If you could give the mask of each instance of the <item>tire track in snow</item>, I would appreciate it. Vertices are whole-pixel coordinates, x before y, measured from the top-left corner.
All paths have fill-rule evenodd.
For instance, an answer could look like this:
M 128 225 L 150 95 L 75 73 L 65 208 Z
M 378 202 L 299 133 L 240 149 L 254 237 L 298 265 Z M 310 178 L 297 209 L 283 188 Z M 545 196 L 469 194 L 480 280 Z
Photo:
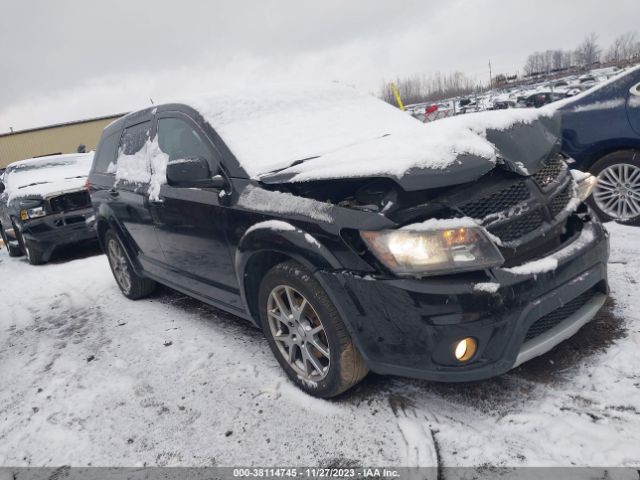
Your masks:
M 431 480 L 440 479 L 440 463 L 438 447 L 432 427 L 433 422 L 424 411 L 417 410 L 413 402 L 405 397 L 394 395 L 389 395 L 389 404 L 396 418 L 398 428 L 406 446 L 406 467 L 432 467 L 425 478 Z M 419 474 L 424 476 L 424 470 Z

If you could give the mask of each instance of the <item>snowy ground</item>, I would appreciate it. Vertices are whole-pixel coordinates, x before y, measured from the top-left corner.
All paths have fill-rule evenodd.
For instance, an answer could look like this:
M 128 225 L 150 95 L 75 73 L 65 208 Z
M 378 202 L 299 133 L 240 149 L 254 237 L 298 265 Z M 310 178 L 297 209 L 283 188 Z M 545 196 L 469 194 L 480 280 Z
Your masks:
M 361 385 L 334 402 L 307 397 L 286 380 L 261 334 L 242 321 L 164 288 L 149 299 L 135 302 L 125 299 L 117 289 L 104 256 L 94 249 L 65 253 L 48 266 L 32 267 L 23 259 L 11 259 L 3 249 L 0 258 L 0 465 L 74 466 L 155 465 L 310 465 L 497 465 L 640 465 L 640 297 L 637 283 L 640 279 L 640 229 L 613 225 L 610 271 L 612 298 L 596 320 L 553 351 L 500 378 L 477 383 L 448 385 L 371 375 Z

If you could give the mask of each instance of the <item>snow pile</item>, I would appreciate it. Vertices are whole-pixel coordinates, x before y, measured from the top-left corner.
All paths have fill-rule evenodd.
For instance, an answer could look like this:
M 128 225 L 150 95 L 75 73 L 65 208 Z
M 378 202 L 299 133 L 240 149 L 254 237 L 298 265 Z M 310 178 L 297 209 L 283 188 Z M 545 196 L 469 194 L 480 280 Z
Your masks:
M 249 210 L 277 214 L 294 214 L 315 219 L 315 220 L 330 223 L 334 222 L 331 213 L 333 205 L 306 198 L 297 196 L 287 193 L 266 190 L 249 185 L 244 189 L 239 198 L 237 205 Z
M 219 134 L 251 177 L 256 178 L 273 171 L 283 169 L 294 174 L 293 181 L 378 175 L 390 175 L 401 176 L 415 168 L 444 169 L 456 162 L 461 154 L 471 154 L 486 158 L 488 162 L 496 163 L 495 149 L 484 137 L 487 129 L 505 130 L 518 122 L 529 123 L 550 112 L 531 109 L 496 111 L 424 124 L 389 104 L 353 89 L 339 86 L 328 87 L 324 85 L 241 91 L 233 95 L 206 95 L 182 101 L 197 109 Z M 297 165 L 291 164 L 305 160 Z
M 461 217 L 463 218 L 443 219 L 430 219 L 423 222 L 411 224 L 401 227 L 400 230 L 423 231 L 429 231 L 462 228 L 467 228 L 478 227 L 477 221 L 470 217 Z
M 558 265 L 558 259 L 552 256 L 529 262 L 516 267 L 506 268 L 503 270 L 518 275 L 535 275 L 552 271 L 556 269 Z
M 18 161 L 9 165 L 4 176 L 4 180 L 9 201 L 18 198 L 34 196 L 45 197 L 64 192 L 83 188 L 91 167 L 93 152 L 85 154 L 78 154 L 58 155 Z
M 161 150 L 158 144 L 157 135 L 153 142 L 148 142 L 147 151 L 148 151 L 151 173 L 149 191 L 149 198 L 154 201 L 160 201 L 159 197 L 161 186 L 167 183 L 166 171 L 169 158 L 169 156 Z
M 149 184 L 149 199 L 156 201 L 160 201 L 159 195 L 161 186 L 167 182 L 166 175 L 166 169 L 168 162 L 169 156 L 160 149 L 156 136 L 153 141 L 147 140 L 141 150 L 131 155 L 127 155 L 120 151 L 115 168 L 116 185 L 120 182 L 124 181 L 140 185 Z M 113 170 L 110 165 L 108 171 Z
M 622 98 L 603 101 L 597 101 L 589 104 L 576 106 L 571 109 L 571 111 L 576 112 L 583 112 L 601 110 L 612 109 L 617 108 L 624 105 L 626 99 Z
M 294 231 L 297 229 L 289 223 L 283 221 L 275 220 L 269 220 L 261 222 L 255 224 L 246 230 L 245 235 L 255 230 L 262 229 L 267 229 L 277 231 Z
M 499 283 L 491 282 L 482 282 L 474 285 L 474 291 L 480 292 L 491 293 L 495 293 L 499 290 L 500 286 L 500 284 Z

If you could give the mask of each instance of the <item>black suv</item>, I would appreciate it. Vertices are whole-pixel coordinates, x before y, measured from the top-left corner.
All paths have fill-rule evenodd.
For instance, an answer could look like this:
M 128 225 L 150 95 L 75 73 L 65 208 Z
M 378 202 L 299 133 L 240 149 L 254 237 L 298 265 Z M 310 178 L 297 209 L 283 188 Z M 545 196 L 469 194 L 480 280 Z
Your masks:
M 299 387 L 317 397 L 336 396 L 361 380 L 370 371 L 441 381 L 470 381 L 498 375 L 552 348 L 592 319 L 607 297 L 607 233 L 583 202 L 595 184 L 591 175 L 569 170 L 559 152 L 558 121 L 530 111 L 514 111 L 517 120 L 506 126 L 502 111 L 444 120 L 426 126 L 379 100 L 353 92 L 322 94 L 315 90 L 302 94 L 214 97 L 163 105 L 131 113 L 104 129 L 89 178 L 98 235 L 120 289 L 131 300 L 147 296 L 158 282 L 246 319 L 262 329 L 279 364 Z
M 81 154 L 55 155 L 19 161 L 8 165 L 1 178 L 0 187 L 0 232 L 11 257 L 25 255 L 31 264 L 38 265 L 47 262 L 56 248 L 63 245 L 96 240 L 94 218 L 86 183 L 94 153 Z

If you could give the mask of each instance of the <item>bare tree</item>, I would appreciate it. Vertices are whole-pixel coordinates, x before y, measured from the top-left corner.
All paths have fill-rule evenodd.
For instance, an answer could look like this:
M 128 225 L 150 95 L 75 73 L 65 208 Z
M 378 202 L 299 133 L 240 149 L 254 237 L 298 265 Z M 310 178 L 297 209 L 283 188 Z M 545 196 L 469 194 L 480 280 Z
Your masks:
M 601 50 L 598 44 L 598 39 L 596 34 L 591 32 L 578 47 L 576 51 L 576 55 L 579 65 L 584 67 L 588 67 L 600 61 Z
M 638 44 L 636 32 L 628 32 L 616 38 L 607 52 L 606 57 L 607 61 L 618 62 L 630 60 L 636 56 L 637 52 L 636 52 Z
M 467 77 L 461 72 L 454 72 L 447 74 L 443 74 L 439 71 L 427 76 L 414 76 L 406 78 L 398 79 L 394 82 L 404 104 L 412 104 L 439 100 L 472 93 L 476 90 L 475 82 Z M 389 82 L 384 82 L 381 89 L 381 98 L 391 104 L 396 105 L 396 100 Z
M 553 70 L 559 70 L 563 69 L 563 51 L 561 50 L 554 50 L 553 53 L 552 64 Z

